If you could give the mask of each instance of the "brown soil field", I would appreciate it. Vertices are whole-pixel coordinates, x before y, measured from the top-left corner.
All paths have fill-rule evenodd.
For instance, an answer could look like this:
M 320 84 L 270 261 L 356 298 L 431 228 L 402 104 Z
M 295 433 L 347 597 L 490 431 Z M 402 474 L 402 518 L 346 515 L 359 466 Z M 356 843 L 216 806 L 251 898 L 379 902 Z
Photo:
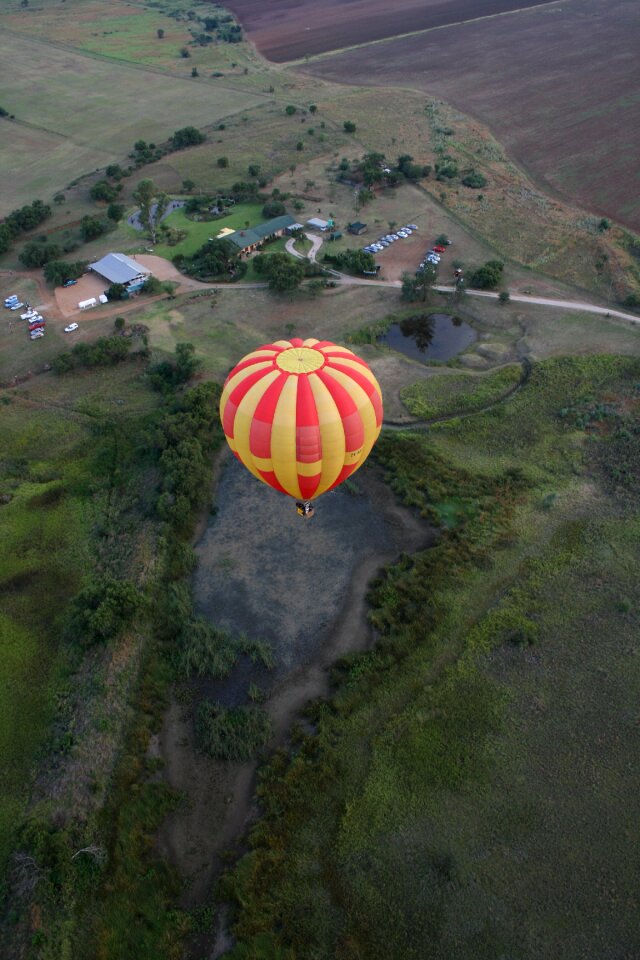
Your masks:
M 314 0 L 272 0 L 267 5 L 261 0 L 231 0 L 225 4 L 238 18 L 251 39 L 263 55 L 276 62 L 284 62 L 349 46 L 439 27 L 538 5 L 541 0 L 415 0 L 404 0 L 391 4 L 384 0 L 332 0 L 319 4 Z
M 500 17 L 485 19 L 346 51 L 305 65 L 303 71 L 344 83 L 412 87 L 437 96 L 485 122 L 514 157 L 545 188 L 636 229 L 640 229 L 640 194 L 637 177 L 637 158 L 640 153 L 640 75 L 637 68 L 637 40 L 640 30 L 640 6 L 633 0 L 611 0 L 606 5 L 594 0 L 568 0 Z

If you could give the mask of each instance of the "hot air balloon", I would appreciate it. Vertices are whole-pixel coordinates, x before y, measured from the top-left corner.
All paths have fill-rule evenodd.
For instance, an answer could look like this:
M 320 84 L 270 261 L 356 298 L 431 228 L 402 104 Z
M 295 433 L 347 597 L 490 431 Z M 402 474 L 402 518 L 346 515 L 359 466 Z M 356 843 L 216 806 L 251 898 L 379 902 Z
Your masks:
M 380 433 L 383 415 L 381 390 L 368 365 L 349 350 L 326 340 L 293 338 L 261 346 L 240 361 L 226 378 L 220 402 L 220 416 L 227 441 L 234 454 L 255 477 L 277 490 L 296 499 L 298 512 L 306 518 L 314 514 L 311 501 L 342 483 L 364 463 Z

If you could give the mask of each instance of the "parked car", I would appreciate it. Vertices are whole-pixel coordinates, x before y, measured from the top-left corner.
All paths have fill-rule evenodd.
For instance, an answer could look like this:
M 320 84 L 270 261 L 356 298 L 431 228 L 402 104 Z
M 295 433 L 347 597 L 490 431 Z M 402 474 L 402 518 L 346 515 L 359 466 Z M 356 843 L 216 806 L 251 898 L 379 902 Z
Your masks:
M 399 230 L 397 234 L 399 238 L 407 238 L 410 234 L 403 230 Z
M 24 303 L 20 302 L 17 302 L 10 305 L 10 309 L 13 311 L 20 309 L 24 307 Z
M 4 303 L 5 307 L 9 307 L 18 302 L 18 298 L 19 299 L 17 295 L 11 295 L 10 297 L 6 298 L 5 297 Z
M 63 287 L 69 287 L 75 285 L 78 281 L 75 279 L 69 279 L 63 283 Z
M 30 339 L 34 340 L 40 338 L 44 336 L 44 330 L 40 329 L 37 329 L 30 333 Z
M 446 247 L 440 244 L 436 245 L 435 245 L 433 249 L 438 253 L 443 253 L 446 251 Z
M 418 230 L 418 226 L 414 224 L 409 224 L 408 227 L 410 229 L 413 231 Z
M 69 333 L 74 331 L 78 329 L 79 325 L 77 322 L 75 322 L 70 324 L 64 328 L 64 332 Z

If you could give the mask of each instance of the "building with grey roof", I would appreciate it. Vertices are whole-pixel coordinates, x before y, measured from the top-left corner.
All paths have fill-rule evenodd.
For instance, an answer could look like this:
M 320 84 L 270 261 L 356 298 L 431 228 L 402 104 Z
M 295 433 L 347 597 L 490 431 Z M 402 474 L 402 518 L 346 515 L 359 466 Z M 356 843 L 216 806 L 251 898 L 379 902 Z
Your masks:
M 109 284 L 118 283 L 128 287 L 132 285 L 140 285 L 151 274 L 150 270 L 131 258 L 121 253 L 109 253 L 97 262 L 90 264 L 89 269 L 95 272 L 105 279 Z

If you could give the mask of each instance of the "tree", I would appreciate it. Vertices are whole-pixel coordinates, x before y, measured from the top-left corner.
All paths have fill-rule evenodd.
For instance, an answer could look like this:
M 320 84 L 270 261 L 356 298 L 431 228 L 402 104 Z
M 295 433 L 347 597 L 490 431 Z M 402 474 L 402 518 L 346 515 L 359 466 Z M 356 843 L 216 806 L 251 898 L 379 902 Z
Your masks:
M 114 322 L 114 326 L 115 330 L 119 333 L 123 331 L 125 327 L 126 322 L 124 317 L 117 317 Z
M 185 59 L 190 57 L 191 56 L 190 52 L 187 47 L 182 47 L 180 51 L 180 56 Z
M 598 224 L 598 231 L 602 233 L 610 229 L 610 221 L 606 218 L 602 218 Z
M 81 235 L 84 242 L 88 242 L 100 236 L 106 232 L 107 228 L 106 222 L 96 217 L 84 216 L 81 221 L 80 228 Z
M 151 179 L 143 179 L 138 184 L 132 195 L 133 199 L 139 204 L 140 210 L 140 221 L 147 230 L 153 242 L 155 242 L 155 228 L 154 219 L 152 216 L 152 207 L 156 191 L 156 187 Z
M 117 580 L 109 575 L 103 575 L 90 582 L 72 601 L 65 631 L 68 637 L 85 647 L 116 637 L 138 612 L 142 604 L 140 595 L 133 583 Z
M 123 218 L 125 209 L 123 205 L 113 202 L 107 206 L 107 218 L 116 223 L 120 222 Z
M 286 210 L 285 205 L 281 202 L 276 200 L 272 200 L 263 205 L 262 214 L 266 219 L 274 218 L 285 214 Z
M 106 292 L 108 299 L 114 301 L 128 299 L 128 293 L 126 287 L 120 283 L 112 283 Z
M 402 286 L 401 299 L 408 301 L 414 301 L 419 300 L 426 301 L 430 290 L 436 280 L 437 276 L 435 268 L 432 264 L 427 264 L 425 267 L 420 269 L 413 276 L 409 273 L 403 273 L 402 278 Z
M 194 78 L 199 76 L 198 68 L 195 66 L 193 68 L 192 66 L 191 76 L 194 77 Z
M 449 245 L 449 239 L 447 235 L 441 232 L 436 238 L 436 245 Z
M 298 141 L 296 145 L 296 149 L 297 151 L 301 151 L 304 149 L 304 145 L 303 141 Z
M 355 122 L 351 121 L 344 121 L 343 128 L 346 133 L 356 133 L 356 126 Z
M 501 282 L 504 265 L 501 261 L 489 261 L 482 266 L 476 269 L 471 275 L 469 279 L 469 285 L 474 288 L 483 289 L 494 289 Z
M 285 253 L 280 253 L 261 255 L 255 258 L 254 263 L 256 271 L 259 275 L 266 276 L 269 282 L 269 289 L 275 292 L 283 292 L 297 289 L 305 276 L 305 265 L 303 261 L 298 259 L 293 259 Z
M 316 104 L 310 104 L 309 107 L 309 111 L 312 115 L 316 113 L 318 108 Z
M 194 189 L 196 185 L 194 181 L 190 179 L 184 179 L 182 182 L 182 188 L 184 192 L 189 193 Z
M 462 179 L 462 184 L 470 188 L 477 189 L 484 187 L 487 183 L 486 177 L 481 173 L 471 169 Z
M 290 116 L 294 115 L 296 112 L 296 107 L 292 105 L 287 105 L 285 109 L 285 113 Z
M 372 254 L 359 249 L 351 249 L 326 258 L 338 268 L 354 275 L 359 275 L 365 273 L 371 273 L 375 271 L 375 259 Z
M 206 139 L 206 135 L 200 131 L 197 127 L 191 125 L 174 131 L 170 139 L 173 150 L 178 150 L 203 143 Z
M 60 256 L 60 249 L 58 245 L 54 243 L 42 243 L 35 241 L 31 241 L 25 245 L 19 256 L 19 260 L 28 268 L 34 268 L 41 267 L 49 261 L 54 260 Z
M 261 168 L 259 164 L 250 164 L 248 167 L 248 172 L 249 176 L 254 177 L 258 177 L 260 173 Z
M 59 205 L 65 202 L 66 198 L 64 193 L 59 192 L 54 195 L 53 199 L 55 204 Z
M 61 260 L 50 260 L 44 266 L 44 274 L 46 281 L 54 286 L 59 286 L 71 279 L 78 279 L 84 272 L 86 265 L 86 261 L 68 262 Z
M 227 168 L 229 164 L 229 161 L 227 156 L 222 156 L 217 158 L 217 166 L 220 168 Z
M 157 35 L 158 39 L 163 39 L 165 35 L 165 33 L 164 29 L 158 27 L 157 31 Z
M 498 300 L 502 304 L 506 304 L 510 302 L 510 293 L 506 290 L 502 290 L 499 294 Z

